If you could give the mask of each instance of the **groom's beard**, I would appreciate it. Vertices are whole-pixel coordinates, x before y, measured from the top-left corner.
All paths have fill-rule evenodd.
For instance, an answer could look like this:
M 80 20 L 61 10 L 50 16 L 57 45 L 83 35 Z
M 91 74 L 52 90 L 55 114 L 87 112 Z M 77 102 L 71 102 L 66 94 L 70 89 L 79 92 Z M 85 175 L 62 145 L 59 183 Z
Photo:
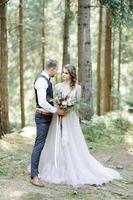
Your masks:
M 50 78 L 56 77 L 55 76 L 55 75 L 51 75 Z

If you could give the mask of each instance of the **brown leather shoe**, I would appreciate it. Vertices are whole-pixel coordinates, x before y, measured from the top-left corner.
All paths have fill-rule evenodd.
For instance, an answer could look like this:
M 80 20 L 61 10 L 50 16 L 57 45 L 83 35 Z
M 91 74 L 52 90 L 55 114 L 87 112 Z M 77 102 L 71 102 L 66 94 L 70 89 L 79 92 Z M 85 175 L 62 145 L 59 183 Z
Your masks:
M 44 185 L 40 179 L 36 176 L 37 177 L 32 177 L 34 178 L 30 180 L 30 184 L 31 183 L 36 186 L 40 187 L 44 187 Z

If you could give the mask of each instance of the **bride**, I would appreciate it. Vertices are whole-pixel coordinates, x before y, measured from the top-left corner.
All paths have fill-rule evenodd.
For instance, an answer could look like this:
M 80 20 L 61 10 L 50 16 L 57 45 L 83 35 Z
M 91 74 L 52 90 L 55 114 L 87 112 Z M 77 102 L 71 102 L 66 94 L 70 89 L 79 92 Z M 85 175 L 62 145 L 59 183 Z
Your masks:
M 54 115 L 51 123 L 46 141 L 45 146 L 41 154 L 39 166 L 39 170 L 40 176 L 42 181 L 50 183 L 60 184 L 64 184 L 76 186 L 83 185 L 83 184 L 100 185 L 106 183 L 115 179 L 120 179 L 122 178 L 118 172 L 112 169 L 105 167 L 91 155 L 88 149 L 80 126 L 79 119 L 75 111 L 69 111 L 62 119 L 62 130 L 60 129 L 59 122 L 59 116 Z M 61 92 L 64 96 L 68 95 L 73 99 L 79 99 L 81 96 L 81 86 L 76 83 L 76 71 L 75 67 L 68 63 L 63 70 L 63 83 L 58 83 L 55 87 L 55 92 Z

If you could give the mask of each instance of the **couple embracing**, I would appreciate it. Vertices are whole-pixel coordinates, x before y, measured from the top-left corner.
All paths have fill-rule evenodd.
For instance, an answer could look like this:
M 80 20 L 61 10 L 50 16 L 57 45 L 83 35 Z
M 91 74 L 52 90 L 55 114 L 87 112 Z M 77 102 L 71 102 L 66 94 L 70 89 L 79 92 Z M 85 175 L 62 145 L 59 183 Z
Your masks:
M 74 110 L 67 111 L 63 109 L 56 107 L 51 100 L 53 97 L 53 93 L 52 84 L 50 79 L 56 75 L 58 65 L 57 60 L 51 59 L 46 62 L 45 70 L 36 78 L 34 86 L 36 101 L 36 112 L 35 116 L 36 128 L 36 135 L 35 144 L 32 152 L 31 161 L 31 181 L 30 181 L 33 185 L 43 187 L 46 182 L 49 183 L 62 184 L 76 186 L 80 186 L 85 184 L 98 185 L 112 181 L 114 179 L 121 179 L 120 174 L 116 171 L 112 169 L 105 167 L 90 154 L 81 129 L 78 116 Z M 63 82 L 59 83 L 55 85 L 55 92 L 60 93 L 65 97 L 69 96 L 72 100 L 80 99 L 81 95 L 81 86 L 77 84 L 76 79 L 76 69 L 72 64 L 68 64 L 64 66 L 62 76 Z M 60 130 L 59 123 L 59 116 L 62 116 L 61 128 Z

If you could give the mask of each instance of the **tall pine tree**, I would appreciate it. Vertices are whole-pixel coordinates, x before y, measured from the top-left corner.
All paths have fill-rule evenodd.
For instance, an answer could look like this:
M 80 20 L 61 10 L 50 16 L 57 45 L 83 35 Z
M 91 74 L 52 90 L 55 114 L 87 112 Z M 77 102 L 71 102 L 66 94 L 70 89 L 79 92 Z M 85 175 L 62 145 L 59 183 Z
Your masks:
M 8 107 L 8 60 L 7 43 L 7 27 L 6 18 L 6 14 L 7 4 L 6 6 L 7 1 L 3 0 L 0 0 L 0 136 L 8 131 L 9 125 Z

